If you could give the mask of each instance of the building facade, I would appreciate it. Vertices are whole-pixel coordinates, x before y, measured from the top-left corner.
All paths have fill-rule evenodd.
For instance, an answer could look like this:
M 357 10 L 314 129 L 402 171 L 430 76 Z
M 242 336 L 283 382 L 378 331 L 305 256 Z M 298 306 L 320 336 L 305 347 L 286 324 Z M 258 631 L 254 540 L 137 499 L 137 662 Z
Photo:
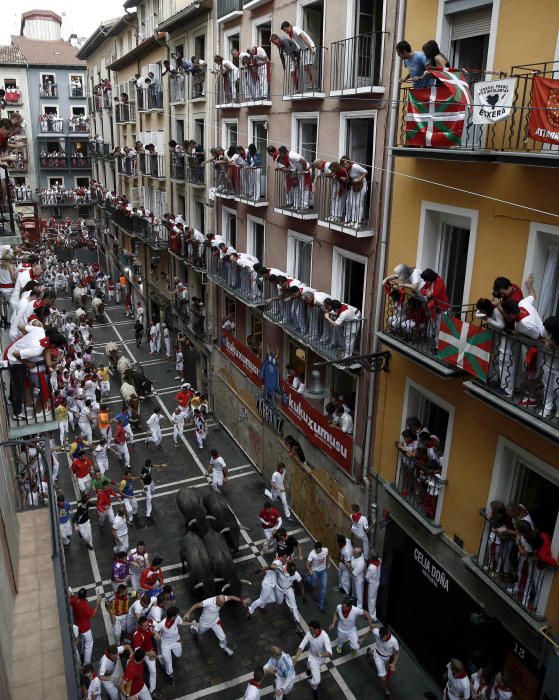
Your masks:
M 536 106 L 532 98 L 536 80 L 558 79 L 557 4 L 542 2 L 535 16 L 525 3 L 509 0 L 489 2 L 407 1 L 403 36 L 417 51 L 428 39 L 436 39 L 451 66 L 461 70 L 477 103 L 485 93 L 498 99 L 499 81 L 512 78 L 513 101 L 507 120 L 475 124 L 472 107 L 467 107 L 462 133 L 455 136 L 448 121 L 430 144 L 428 134 L 437 131 L 427 117 L 420 134 L 413 113 L 436 100 L 404 85 L 393 95 L 399 106 L 398 124 L 392 149 L 394 173 L 385 275 L 389 276 L 401 262 L 420 271 L 431 267 L 444 281 L 449 303 L 424 307 L 411 295 L 387 295 L 377 321 L 377 340 L 392 353 L 390 372 L 378 376 L 374 452 L 371 461 L 379 479 L 379 501 L 391 512 L 384 550 L 386 588 L 382 614 L 433 676 L 453 655 L 468 663 L 488 663 L 511 672 L 520 697 L 553 697 L 551 675 L 557 672 L 556 642 L 551 631 L 558 625 L 558 580 L 553 560 L 559 552 L 557 381 L 554 372 L 555 344 L 504 329 L 488 332 L 475 304 L 480 299 L 492 299 L 496 277 L 512 279 L 528 297 L 532 273 L 540 319 L 557 316 L 557 218 L 551 195 L 559 161 L 556 147 L 531 137 Z M 537 530 L 550 542 L 550 556 L 528 552 L 509 535 L 498 533 L 500 504 L 522 504 L 525 509 L 509 509 L 504 520 L 513 531 L 527 510 Z M 423 425 L 442 447 L 434 464 L 422 454 L 414 457 L 396 445 L 408 426 Z M 466 347 L 464 322 L 478 334 Z M 513 47 L 509 39 L 515 27 L 524 27 Z M 493 80 L 485 92 L 476 84 Z

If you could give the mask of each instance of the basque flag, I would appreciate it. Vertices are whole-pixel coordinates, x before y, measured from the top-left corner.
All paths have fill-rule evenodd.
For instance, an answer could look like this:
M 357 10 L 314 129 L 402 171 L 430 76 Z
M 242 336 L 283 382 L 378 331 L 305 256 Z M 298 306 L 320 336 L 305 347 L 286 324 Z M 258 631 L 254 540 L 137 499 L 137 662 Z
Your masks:
M 457 366 L 481 380 L 486 381 L 488 373 L 492 340 L 493 335 L 491 331 L 462 321 L 447 314 L 442 313 L 438 341 L 437 355 L 446 362 Z

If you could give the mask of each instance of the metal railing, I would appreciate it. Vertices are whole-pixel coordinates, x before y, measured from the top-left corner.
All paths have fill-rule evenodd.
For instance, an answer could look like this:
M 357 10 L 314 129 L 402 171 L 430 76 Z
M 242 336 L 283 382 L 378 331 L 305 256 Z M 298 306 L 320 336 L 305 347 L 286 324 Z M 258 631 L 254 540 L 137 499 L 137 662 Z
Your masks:
M 90 129 L 89 120 L 85 117 L 81 118 L 77 117 L 69 117 L 68 120 L 68 128 L 69 132 L 76 133 L 76 132 L 83 133 L 88 133 Z
M 209 252 L 208 275 L 216 284 L 229 291 L 242 300 L 252 305 L 265 303 L 265 297 L 263 285 L 257 274 L 251 269 L 247 267 L 242 267 L 226 259 L 221 259 L 218 253 Z
M 217 0 L 217 18 L 219 19 L 233 12 L 238 11 L 242 11 L 243 8 L 241 0 Z
M 91 141 L 88 144 L 88 154 L 94 158 L 105 158 L 112 157 L 111 148 L 110 144 Z
M 240 77 L 239 68 L 234 71 L 219 72 L 216 76 L 216 107 L 235 107 L 239 106 L 241 101 L 240 97 L 239 78 Z
M 139 154 L 139 170 L 143 175 L 155 178 L 165 178 L 165 163 L 163 155 L 153 154 L 144 154 Z
M 314 197 L 312 189 L 313 174 L 311 170 L 304 172 L 299 172 L 290 170 L 283 168 L 276 168 L 274 175 L 275 187 L 275 195 L 274 204 L 275 208 L 283 210 L 284 213 L 303 218 L 317 218 L 317 214 L 314 207 Z
M 264 313 L 266 317 L 276 324 L 280 325 L 296 338 L 319 354 L 330 359 L 344 359 L 360 353 L 364 318 L 344 321 L 338 325 L 334 325 L 325 319 L 325 309 L 320 303 L 307 303 L 300 297 L 293 298 L 284 290 L 279 291 L 277 285 L 268 281 L 258 280 L 258 284 L 263 285 L 267 304 Z M 331 313 L 330 318 L 334 322 L 337 316 Z
M 135 112 L 135 107 L 134 103 L 117 103 L 115 106 L 115 119 L 116 123 L 135 123 L 136 119 Z
M 85 90 L 83 87 L 73 86 L 70 82 L 69 87 L 69 97 L 72 98 L 85 98 L 86 94 Z
M 54 98 L 58 97 L 58 88 L 56 84 L 39 84 L 40 96 L 42 98 Z
M 12 154 L 16 157 L 16 160 L 12 161 L 10 165 L 10 169 L 15 171 L 22 172 L 27 172 L 28 168 L 28 157 L 22 157 L 20 153 L 16 154 Z
M 14 217 L 14 193 L 10 179 L 10 175 L 8 166 L 0 165 L 0 173 L 3 182 L 8 183 L 8 186 L 0 188 L 0 243 L 3 236 L 9 236 L 16 235 L 18 231 Z
M 37 431 L 41 431 L 40 424 L 55 420 L 50 383 L 48 379 L 48 371 L 43 361 L 37 363 L 33 372 L 21 364 L 1 368 L 0 390 L 9 426 L 16 428 L 20 427 L 37 426 Z
M 366 180 L 360 185 L 361 189 L 354 189 L 353 182 L 344 182 L 328 176 L 316 176 L 313 184 L 315 205 L 319 221 L 324 225 L 342 229 L 354 235 L 372 229 L 371 218 L 371 201 L 372 195 L 370 183 Z
M 465 106 L 465 118 L 461 137 L 449 138 L 446 150 L 477 152 L 519 152 L 555 158 L 559 156 L 559 149 L 554 145 L 534 140 L 529 134 L 529 123 L 534 110 L 532 106 L 533 82 L 535 77 L 554 78 L 559 77 L 559 61 L 529 66 L 516 66 L 511 69 L 510 77 L 517 79 L 510 118 L 491 124 L 473 124 L 473 107 L 469 105 Z M 421 132 L 422 123 L 408 117 L 410 96 L 414 91 L 409 87 L 403 87 L 400 94 L 400 102 L 402 106 L 399 137 L 397 145 L 404 146 L 409 145 L 416 148 L 430 148 L 431 146 L 414 141 Z M 507 73 L 489 73 L 482 71 L 465 69 L 464 74 L 473 94 L 473 88 L 477 82 L 492 81 L 507 77 Z M 425 110 L 427 124 L 429 112 L 429 102 L 416 101 L 418 108 Z
M 202 340 L 205 340 L 207 336 L 207 317 L 204 309 L 202 312 L 198 307 L 191 303 L 189 317 L 189 324 L 194 334 Z
M 376 32 L 372 34 L 354 36 L 344 40 L 333 42 L 331 46 L 331 71 L 330 92 L 354 94 L 358 92 L 369 92 L 374 85 L 379 85 L 383 40 L 384 32 Z
M 447 481 L 441 478 L 441 466 L 433 460 L 420 461 L 397 447 L 397 459 L 395 479 L 393 486 L 400 495 L 415 511 L 432 524 L 436 522 L 436 518 L 438 501 L 442 496 Z
M 91 158 L 83 155 L 79 153 L 73 153 L 70 158 L 70 164 L 71 168 L 78 169 L 91 169 Z
M 506 528 L 488 518 L 485 510 L 481 508 L 480 513 L 483 519 L 483 525 L 478 554 L 473 560 L 482 572 L 486 575 L 514 602 L 539 621 L 545 617 L 546 596 L 542 595 L 543 590 L 549 590 L 556 568 L 546 564 L 538 558 L 537 554 L 527 555 L 520 552 L 514 535 L 504 532 Z
M 193 73 L 189 77 L 189 100 L 206 98 L 206 90 L 207 68 L 195 68 Z
M 104 110 L 110 110 L 112 107 L 112 91 L 108 91 L 103 93 L 102 105 Z
M 185 158 L 184 154 L 171 152 L 171 159 L 170 163 L 171 169 L 171 178 L 181 180 L 185 180 Z
M 231 198 L 251 204 L 257 204 L 266 202 L 267 196 L 267 169 L 261 166 L 256 167 L 248 165 L 238 166 L 225 163 L 214 163 L 211 170 L 212 178 L 212 185 L 216 191 L 216 195 L 225 198 Z
M 117 164 L 117 173 L 122 175 L 126 175 L 132 177 L 136 177 L 138 173 L 137 168 L 137 157 L 131 158 L 124 156 L 119 156 L 116 158 Z
M 185 102 L 185 84 L 186 78 L 183 73 L 176 73 L 178 74 L 169 77 L 169 98 L 171 103 L 181 102 Z
M 53 169 L 67 169 L 68 165 L 68 159 L 66 155 L 56 156 L 50 156 L 40 156 L 40 165 L 42 168 Z
M 303 96 L 310 97 L 318 96 L 323 94 L 323 77 L 324 55 L 324 47 L 316 46 L 314 52 L 309 48 L 300 51 L 295 59 L 285 54 L 285 63 L 283 85 L 283 97 Z
M 233 71 L 220 72 L 216 77 L 217 106 L 226 106 L 251 105 L 258 106 L 264 101 L 270 101 L 270 78 L 272 66 L 270 62 L 253 65 L 244 66 Z
M 199 157 L 194 155 L 185 155 L 185 181 L 192 185 L 205 186 L 205 168 L 203 154 Z
M 207 258 L 206 252 L 207 248 L 205 242 L 198 242 L 189 240 L 184 242 L 185 251 L 184 255 L 186 262 L 198 270 L 205 270 L 207 266 L 206 262 Z
M 144 111 L 163 110 L 163 93 L 161 90 L 157 90 L 153 87 L 149 87 L 147 88 L 136 88 L 136 96 L 137 98 L 136 103 L 138 111 Z
M 46 191 L 40 193 L 39 198 L 40 204 L 43 206 L 61 206 L 68 205 L 72 206 L 76 204 L 80 198 L 74 193 L 68 193 L 53 191 L 50 192 Z M 85 195 L 80 199 L 87 203 L 88 199 L 87 195 Z
M 60 133 L 63 132 L 63 118 L 53 115 L 49 117 L 45 115 L 39 115 L 39 128 L 41 132 L 56 132 Z

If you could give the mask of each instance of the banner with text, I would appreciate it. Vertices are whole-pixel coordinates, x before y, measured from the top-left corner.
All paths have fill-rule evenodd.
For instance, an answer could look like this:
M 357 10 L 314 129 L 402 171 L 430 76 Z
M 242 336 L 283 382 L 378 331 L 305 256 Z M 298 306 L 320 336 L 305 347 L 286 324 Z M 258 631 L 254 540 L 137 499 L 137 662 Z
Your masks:
M 352 456 L 353 438 L 335 427 L 330 425 L 326 417 L 317 410 L 286 382 L 281 380 L 282 396 L 281 409 L 300 429 L 313 444 L 322 450 L 342 468 L 348 473 L 352 474 Z
M 491 124 L 509 118 L 511 115 L 515 93 L 516 81 L 515 77 L 493 81 L 481 81 L 474 84 L 473 124 Z
M 243 344 L 227 331 L 223 330 L 221 338 L 221 352 L 225 355 L 256 385 L 262 387 L 262 381 L 259 375 L 261 364 L 261 360 L 255 355 Z
M 537 141 L 552 144 L 559 144 L 559 80 L 535 76 L 533 80 L 528 136 Z

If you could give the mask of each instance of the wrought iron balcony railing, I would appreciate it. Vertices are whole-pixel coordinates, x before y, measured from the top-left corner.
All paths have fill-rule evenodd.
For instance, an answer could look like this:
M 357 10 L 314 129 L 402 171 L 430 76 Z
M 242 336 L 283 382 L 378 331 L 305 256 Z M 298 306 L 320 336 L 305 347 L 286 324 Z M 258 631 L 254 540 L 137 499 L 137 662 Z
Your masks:
M 143 175 L 155 178 L 165 178 L 165 164 L 163 155 L 153 154 L 139 154 L 139 163 L 140 171 Z
M 360 189 L 355 189 L 352 182 L 344 182 L 328 176 L 316 176 L 313 186 L 315 206 L 320 224 L 356 237 L 373 236 L 373 231 L 371 219 L 371 203 L 372 195 L 370 182 L 366 180 L 361 184 Z
M 39 128 L 42 133 L 49 132 L 63 133 L 63 119 L 55 115 L 39 115 Z
M 171 153 L 171 178 L 179 180 L 185 180 L 185 158 L 184 154 L 176 153 Z
M 330 95 L 352 95 L 360 93 L 366 94 L 373 92 L 373 88 L 379 86 L 384 32 L 376 32 L 372 34 L 354 36 L 344 40 L 333 42 L 331 46 L 331 64 Z
M 270 105 L 270 83 L 272 63 L 265 62 L 257 65 L 246 66 L 239 68 L 235 71 L 220 73 L 216 76 L 217 98 L 217 107 L 256 106 Z
M 134 103 L 117 103 L 115 106 L 115 117 L 116 123 L 135 123 L 136 121 L 135 107 Z
M 205 68 L 196 69 L 188 78 L 189 100 L 204 99 L 206 95 L 206 89 L 207 69 Z
M 153 87 L 146 88 L 136 88 L 136 104 L 139 112 L 161 110 L 163 109 L 163 92 Z
M 217 284 L 247 304 L 252 306 L 265 304 L 265 296 L 263 286 L 256 273 L 250 267 L 242 267 L 226 259 L 221 259 L 218 253 L 208 252 L 208 276 Z
M 300 51 L 296 58 L 285 55 L 285 61 L 283 88 L 283 99 L 319 98 L 324 97 L 323 84 L 324 47 L 318 46 L 313 50 L 309 48 Z
M 52 156 L 49 155 L 45 156 L 40 156 L 40 166 L 45 169 L 68 169 L 68 158 L 64 155 L 60 155 Z
M 85 89 L 81 86 L 75 86 L 70 83 L 69 86 L 69 98 L 80 98 L 82 99 L 86 97 Z
M 90 130 L 89 121 L 86 117 L 81 118 L 71 117 L 68 120 L 68 128 L 69 132 L 74 133 L 89 133 Z
M 37 373 L 31 371 L 22 365 L 13 364 L 9 367 L 0 367 L 0 391 L 9 428 L 12 434 L 19 429 L 26 429 L 32 426 L 36 427 L 36 433 L 51 429 L 55 420 L 50 383 L 48 380 L 48 370 L 42 360 L 36 364 Z M 43 383 L 39 381 L 41 372 L 47 375 L 47 381 Z
M 317 219 L 318 215 L 315 208 L 312 187 L 313 175 L 311 170 L 304 172 L 299 172 L 277 167 L 274 174 L 275 191 L 274 206 L 276 212 L 302 219 Z
M 448 482 L 441 477 L 441 466 L 435 460 L 419 460 L 397 447 L 397 459 L 395 479 L 392 485 L 397 492 L 419 515 L 432 524 L 437 524 L 437 511 L 438 501 L 442 498 L 445 486 Z
M 242 0 L 218 0 L 217 5 L 217 21 L 225 21 L 225 18 L 229 16 L 233 17 L 241 14 L 243 9 L 243 5 Z
M 85 156 L 80 153 L 75 153 L 70 158 L 70 164 L 71 168 L 76 169 L 91 169 L 91 157 Z
M 185 84 L 186 79 L 183 73 L 179 73 L 174 76 L 169 76 L 169 98 L 171 103 L 179 103 L 185 101 L 185 93 L 186 95 Z
M 211 166 L 212 185 L 215 189 L 216 196 L 226 199 L 233 199 L 255 206 L 267 206 L 267 172 L 265 167 L 260 166 L 256 167 L 248 165 L 238 166 L 225 163 L 216 163 Z
M 16 222 L 14 216 L 14 195 L 13 184 L 10 178 L 10 174 L 7 166 L 0 165 L 0 174 L 2 181 L 11 185 L 0 188 L 0 242 L 4 236 L 14 236 L 18 234 L 18 230 L 16 227 Z M 5 320 L 7 323 L 10 319 L 6 316 Z M 4 329 L 9 326 L 3 325 Z
M 118 156 L 116 160 L 117 160 L 117 173 L 122 175 L 126 175 L 131 177 L 135 177 L 138 175 L 137 164 L 137 157 L 131 158 L 124 156 Z
M 39 85 L 40 97 L 43 98 L 58 98 L 58 86 L 54 83 L 44 83 Z

